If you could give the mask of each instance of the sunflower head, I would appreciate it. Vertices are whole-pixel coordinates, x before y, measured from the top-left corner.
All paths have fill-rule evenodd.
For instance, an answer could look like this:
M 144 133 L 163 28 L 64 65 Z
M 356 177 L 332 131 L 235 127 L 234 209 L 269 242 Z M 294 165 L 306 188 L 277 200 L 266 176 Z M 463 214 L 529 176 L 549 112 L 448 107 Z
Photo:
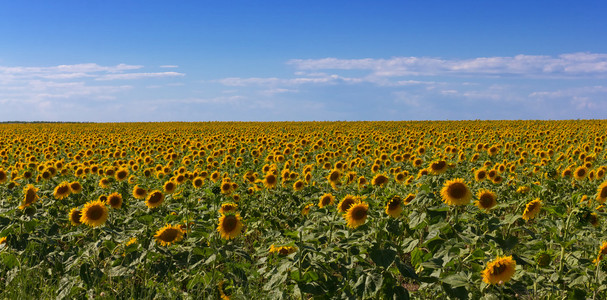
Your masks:
M 337 169 L 333 169 L 329 174 L 327 178 L 330 183 L 336 183 L 340 180 L 341 176 L 341 172 Z
M 39 199 L 37 192 L 40 190 L 31 184 L 29 184 L 23 189 L 24 197 L 21 207 L 20 205 L 21 210 L 22 209 L 29 206 L 34 203 Z
M 145 199 L 147 195 L 147 191 L 143 188 L 142 189 L 139 185 L 135 185 L 132 191 L 134 198 L 139 199 Z
M 158 230 L 154 236 L 157 242 L 163 246 L 167 246 L 173 243 L 180 242 L 183 238 L 183 233 L 182 229 L 178 226 L 171 225 L 167 224 L 166 226 Z
M 61 182 L 56 188 L 55 186 L 54 192 L 53 194 L 55 198 L 59 200 L 63 199 L 68 196 L 71 192 L 70 185 L 68 182 Z
M 597 189 L 597 201 L 601 204 L 605 203 L 607 199 L 607 181 L 604 181 Z
M 268 172 L 265 177 L 263 181 L 263 185 L 268 188 L 271 189 L 275 187 L 278 181 L 276 175 L 270 172 Z
M 150 192 L 147 196 L 145 203 L 148 208 L 155 208 L 159 206 L 163 203 L 164 199 L 164 195 L 161 191 L 157 190 L 153 190 L 155 191 Z
M 367 218 L 369 206 L 366 202 L 361 202 L 352 205 L 346 212 L 343 217 L 347 220 L 347 225 L 351 228 L 355 228 L 359 226 L 364 224 Z
M 69 184 L 69 186 L 71 193 L 76 194 L 80 193 L 82 190 L 82 186 L 79 182 L 75 181 Z
M 359 200 L 356 196 L 350 195 L 346 195 L 341 201 L 338 205 L 338 211 L 341 212 L 345 212 L 353 205 L 359 201 Z
M 104 203 L 98 200 L 86 203 L 83 208 L 81 214 L 80 222 L 92 227 L 96 227 L 101 225 L 105 223 L 108 217 L 108 210 Z
M 223 239 L 232 239 L 238 236 L 241 232 L 243 225 L 241 218 L 239 214 L 229 214 L 220 216 L 219 223 L 217 229 Z
M 413 201 L 415 199 L 416 195 L 411 193 L 407 195 L 408 196 L 403 199 L 403 204 L 406 205 L 410 204 L 412 200 Z
M 389 182 L 389 178 L 383 174 L 376 174 L 372 180 L 372 185 L 377 186 L 382 186 Z
M 301 213 L 303 216 L 307 216 L 309 213 L 312 206 L 313 208 L 314 204 L 310 203 L 308 204 L 306 204 L 302 210 Z
M 470 191 L 462 179 L 458 178 L 446 181 L 443 187 L 440 192 L 443 202 L 451 206 L 455 206 L 464 205 L 468 204 L 472 196 Z
M 69 218 L 70 222 L 73 226 L 77 226 L 83 223 L 81 221 L 82 212 L 78 209 L 73 207 L 69 213 Z
M 319 208 L 324 208 L 322 207 L 328 206 L 333 204 L 335 200 L 335 197 L 330 193 L 325 193 L 320 199 L 318 204 Z
M 127 169 L 125 168 L 120 168 L 114 175 L 117 181 L 123 181 L 127 179 L 129 175 L 129 173 Z
M 116 192 L 115 192 L 107 196 L 106 203 L 113 208 L 117 209 L 121 208 L 123 201 L 122 195 L 120 193 Z
M 486 190 L 480 190 L 477 194 L 478 200 L 473 203 L 480 209 L 488 210 L 494 207 L 497 203 L 496 199 L 496 195 L 492 191 Z
M 298 191 L 302 190 L 304 186 L 304 182 L 301 180 L 297 180 L 293 185 L 293 190 Z
M 395 218 L 399 217 L 403 210 L 403 206 L 404 204 L 403 200 L 400 196 L 396 195 L 390 199 L 386 205 L 385 209 L 385 213 L 394 218 Z
M 538 266 L 541 267 L 547 267 L 550 263 L 552 260 L 552 256 L 550 252 L 546 251 L 539 251 L 535 257 L 535 260 Z
M 430 164 L 429 168 L 428 168 L 430 173 L 436 175 L 438 175 L 446 172 L 448 168 L 448 165 L 446 161 L 444 160 L 436 160 Z
M 526 204 L 525 210 L 524 210 L 522 218 L 525 220 L 529 220 L 535 218 L 535 217 L 539 212 L 542 206 L 542 201 L 538 198 L 535 199 Z
M 501 285 L 509 281 L 515 272 L 516 263 L 511 256 L 499 257 L 492 261 L 488 263 L 486 267 L 482 272 L 483 281 L 488 284 L 494 285 L 495 284 Z
M 221 206 L 220 210 L 219 208 L 219 213 L 224 214 L 232 213 L 236 211 L 238 207 L 239 206 L 235 203 L 223 203 Z
M 170 180 L 166 182 L 165 183 L 163 186 L 164 191 L 166 194 L 170 194 L 174 192 L 175 192 L 176 188 L 177 188 L 177 184 L 173 181 Z

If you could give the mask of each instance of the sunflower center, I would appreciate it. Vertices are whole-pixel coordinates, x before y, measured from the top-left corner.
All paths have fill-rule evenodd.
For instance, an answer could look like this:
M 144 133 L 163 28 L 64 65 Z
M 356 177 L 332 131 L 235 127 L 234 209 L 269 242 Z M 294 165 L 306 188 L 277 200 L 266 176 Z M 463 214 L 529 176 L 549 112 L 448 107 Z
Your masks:
M 353 205 L 354 201 L 353 199 L 346 199 L 342 202 L 342 206 L 341 207 L 342 211 L 346 211 Z
M 170 242 L 174 241 L 177 237 L 179 233 L 179 230 L 177 229 L 171 228 L 167 228 L 161 233 L 159 237 L 162 241 L 166 242 Z
M 479 179 L 484 179 L 486 176 L 486 172 L 482 171 L 480 172 L 478 172 L 477 177 Z
M 498 275 L 502 273 L 507 270 L 507 265 L 501 263 L 497 263 L 493 268 L 493 273 L 494 275 Z
M 274 184 L 276 182 L 276 178 L 272 175 L 267 177 L 266 176 L 266 180 L 268 184 Z
M 120 204 L 120 198 L 118 197 L 110 197 L 109 202 L 111 206 L 116 206 Z
M 225 232 L 232 232 L 237 226 L 237 222 L 238 224 L 236 217 L 232 215 L 230 215 L 225 217 L 222 224 L 224 226 L 222 226 Z
M 401 199 L 397 197 L 396 197 L 392 199 L 388 205 L 388 209 L 390 210 L 394 210 L 398 208 L 399 207 L 401 203 Z
M 335 181 L 339 179 L 339 173 L 335 171 L 336 172 L 332 172 L 330 175 L 329 180 L 331 181 Z
M 162 198 L 162 194 L 157 192 L 151 195 L 149 199 L 149 203 L 156 203 L 160 202 Z
M 438 161 L 440 162 L 433 163 L 431 166 L 432 169 L 435 170 L 441 170 L 445 167 L 446 163 L 445 161 Z
M 321 201 L 323 205 L 324 206 L 328 205 L 330 202 L 331 198 L 329 197 L 323 197 L 322 201 Z
M 92 206 L 87 210 L 86 217 L 91 220 L 98 220 L 102 217 L 104 212 L 103 207 L 102 207 L 98 205 L 94 205 L 96 206 Z
M 81 223 L 80 219 L 82 215 L 81 211 L 74 211 L 72 214 L 72 221 L 77 224 L 81 224 Z
M 585 169 L 581 169 L 577 171 L 577 175 L 580 177 L 584 176 L 586 173 Z
M 450 197 L 458 199 L 464 197 L 466 193 L 466 187 L 463 183 L 457 182 L 452 184 L 448 187 L 447 192 Z
M 28 190 L 26 194 L 26 203 L 30 204 L 35 201 L 36 195 L 36 193 L 32 190 Z
M 490 207 L 493 203 L 493 197 L 489 194 L 482 194 L 479 200 L 479 204 L 480 203 L 482 207 Z
M 607 198 L 607 187 L 603 187 L 601 190 L 600 195 L 601 198 Z
M 355 208 L 354 208 L 351 214 L 353 220 L 361 220 L 367 217 L 367 209 L 363 207 L 357 207 Z
M 67 193 L 69 191 L 69 187 L 67 186 L 60 186 L 57 191 L 59 192 L 57 193 L 61 195 Z

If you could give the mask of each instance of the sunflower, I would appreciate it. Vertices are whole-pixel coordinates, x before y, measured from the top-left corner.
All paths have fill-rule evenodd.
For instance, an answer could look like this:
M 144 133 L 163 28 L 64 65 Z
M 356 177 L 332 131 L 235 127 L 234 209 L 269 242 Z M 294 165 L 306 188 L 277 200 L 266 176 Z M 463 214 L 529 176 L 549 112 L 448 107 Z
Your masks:
M 335 169 L 331 171 L 327 177 L 327 179 L 329 182 L 330 183 L 338 183 L 341 177 L 341 173 L 339 170 Z
M 8 177 L 6 171 L 4 171 L 1 167 L 0 170 L 0 183 L 3 183 L 7 181 L 8 179 Z
M 471 198 L 472 198 L 472 194 L 462 179 L 457 178 L 455 179 L 446 181 L 443 187 L 440 192 L 443 202 L 449 205 L 454 206 L 464 205 L 468 204 Z
M 140 185 L 135 185 L 132 191 L 134 198 L 139 199 L 145 199 L 147 195 L 147 191 L 139 186 Z
M 239 206 L 235 203 L 223 203 L 221 206 L 220 210 L 219 208 L 219 213 L 224 214 L 231 213 L 235 212 L 238 207 Z
M 386 184 L 389 180 L 389 178 L 383 174 L 376 174 L 372 180 L 372 185 L 377 186 L 382 186 Z
M 80 222 L 92 227 L 96 227 L 105 223 L 108 217 L 108 210 L 104 203 L 98 200 L 94 201 L 89 201 L 83 208 L 81 214 Z
M 175 243 L 183 239 L 183 231 L 179 226 L 175 226 L 167 224 L 166 226 L 158 230 L 154 236 L 157 242 L 163 246 L 167 246 L 171 244 L 171 243 Z
M 598 264 L 599 261 L 602 260 L 604 255 L 607 254 L 607 241 L 604 241 L 600 247 L 598 255 L 596 259 L 595 260 L 596 263 Z
M 529 220 L 534 218 L 540 210 L 542 206 L 542 201 L 538 198 L 535 199 L 526 204 L 525 210 L 524 210 L 522 218 L 525 220 Z
M 488 284 L 503 284 L 509 281 L 515 272 L 516 263 L 511 256 L 504 256 L 502 257 L 498 257 L 494 260 L 488 263 L 486 267 L 482 272 L 483 281 Z
M 585 166 L 581 166 L 577 168 L 576 168 L 573 174 L 574 178 L 577 180 L 583 180 L 588 174 L 588 170 Z
M 474 172 L 475 181 L 479 182 L 487 178 L 487 173 L 485 169 L 480 169 Z
M 297 248 L 293 246 L 281 246 L 277 247 L 273 244 L 272 244 L 269 251 L 271 253 L 276 253 L 280 255 L 285 256 L 296 252 L 297 250 Z
M 335 198 L 331 193 L 325 193 L 320 199 L 318 204 L 319 208 L 324 208 L 322 207 L 328 206 L 334 204 Z
M 164 199 L 164 195 L 161 191 L 157 190 L 153 190 L 155 191 L 150 192 L 147 196 L 145 203 L 148 208 L 155 208 L 159 206 L 163 203 Z
M 231 239 L 237 237 L 241 232 L 243 225 L 241 218 L 239 214 L 229 214 L 227 215 L 222 215 L 219 220 L 219 223 L 217 229 L 223 239 Z
M 80 193 L 82 190 L 82 186 L 79 182 L 75 181 L 69 184 L 69 186 L 71 193 L 76 194 Z
M 177 186 L 175 182 L 171 181 L 167 181 L 163 186 L 164 192 L 167 194 L 171 194 L 176 191 Z
M 338 205 L 338 211 L 341 212 L 345 212 L 353 205 L 359 201 L 357 197 L 352 195 L 346 195 L 340 202 Z
M 390 216 L 394 218 L 395 218 L 399 217 L 403 210 L 403 201 L 401 197 L 397 195 L 394 195 L 387 204 L 385 208 L 385 212 Z
M 109 179 L 104 177 L 105 178 L 100 179 L 98 184 L 99 184 L 100 187 L 105 189 L 109 188 L 110 184 Z
M 303 216 L 307 216 L 309 213 L 311 209 L 314 205 L 315 204 L 310 203 L 308 204 L 306 204 L 302 210 L 301 213 Z
M 477 198 L 479 199 L 473 203 L 480 209 L 483 209 L 488 210 L 492 208 L 497 204 L 496 200 L 496 196 L 494 192 L 487 190 L 480 190 L 477 194 Z
M 73 226 L 77 226 L 82 224 L 81 220 L 82 212 L 78 209 L 73 207 L 69 213 L 69 218 L 70 222 Z
M 119 171 L 118 169 L 114 175 L 115 179 L 119 181 L 124 181 L 129 176 L 129 172 L 128 169 L 124 168 L 120 168 Z
M 605 203 L 605 202 L 607 199 L 607 181 L 604 181 L 597 189 L 597 202 L 599 202 L 601 204 Z
M 107 197 L 106 203 L 113 208 L 117 209 L 121 208 L 123 201 L 122 195 L 120 193 L 116 192 L 114 192 Z
M 7 242 L 7 238 L 5 237 L 0 237 L 0 246 L 2 246 L 6 244 Z
M 266 187 L 271 189 L 275 187 L 278 181 L 276 175 L 272 173 L 267 173 L 263 181 L 263 185 Z
M 67 182 L 62 182 L 56 187 L 55 187 L 53 195 L 56 199 L 60 200 L 66 198 L 71 193 L 70 184 Z
M 195 188 L 199 188 L 203 186 L 204 182 L 204 178 L 200 177 L 195 177 L 192 181 L 192 183 Z
M 298 191 L 302 190 L 304 186 L 304 182 L 301 180 L 297 180 L 293 185 L 293 190 Z
M 232 193 L 233 189 L 232 188 L 232 183 L 228 181 L 223 181 L 220 186 L 221 192 L 223 194 L 228 194 Z
M 347 220 L 347 225 L 351 228 L 355 228 L 359 226 L 364 224 L 367 218 L 369 206 L 366 202 L 361 202 L 352 205 L 346 212 L 343 217 Z
M 364 176 L 360 176 L 358 179 L 358 188 L 360 189 L 365 187 L 368 183 L 365 177 Z
M 23 189 L 24 197 L 22 204 L 19 208 L 24 209 L 34 203 L 39 199 L 37 192 L 40 190 L 31 184 L 29 184 Z
M 410 204 L 412 200 L 414 200 L 416 196 L 416 195 L 411 193 L 407 195 L 407 198 L 406 196 L 404 200 L 403 198 L 403 204 L 406 205 Z
M 446 172 L 448 165 L 446 161 L 442 160 L 437 160 L 433 162 L 432 162 L 429 167 L 428 169 L 431 174 L 438 175 Z

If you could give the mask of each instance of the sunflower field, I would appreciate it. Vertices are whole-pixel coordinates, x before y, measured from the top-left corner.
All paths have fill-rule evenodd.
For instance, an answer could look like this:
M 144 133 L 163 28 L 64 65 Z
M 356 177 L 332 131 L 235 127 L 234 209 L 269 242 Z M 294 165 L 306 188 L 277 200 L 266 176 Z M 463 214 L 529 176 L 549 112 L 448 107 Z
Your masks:
M 78 298 L 263 299 L 512 299 L 606 299 L 607 235 L 603 232 L 607 194 L 606 120 L 561 121 L 306 122 L 247 123 L 243 122 L 75 124 L 0 124 L 0 296 L 4 299 L 41 298 L 66 299 Z

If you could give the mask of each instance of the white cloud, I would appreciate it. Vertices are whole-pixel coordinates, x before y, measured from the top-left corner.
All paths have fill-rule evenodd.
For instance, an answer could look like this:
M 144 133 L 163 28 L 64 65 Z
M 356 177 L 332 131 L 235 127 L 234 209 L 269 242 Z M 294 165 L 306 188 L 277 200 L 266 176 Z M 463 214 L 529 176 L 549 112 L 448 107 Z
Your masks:
M 447 59 L 427 57 L 395 57 L 388 59 L 342 59 L 334 58 L 312 59 L 295 59 L 288 61 L 288 64 L 293 65 L 299 70 L 369 70 L 373 76 L 389 77 L 394 76 L 425 76 L 448 75 L 494 75 L 543 76 L 560 76 L 599 75 L 603 76 L 607 74 L 607 54 L 585 53 L 579 53 L 563 54 L 558 56 L 528 55 L 519 55 L 511 57 L 481 57 L 469 59 Z
M 185 76 L 185 74 L 176 72 L 155 72 L 153 73 L 130 73 L 112 74 L 108 74 L 97 77 L 96 80 L 129 80 L 147 78 L 172 77 L 180 77 Z
M 162 65 L 158 67 L 162 68 L 177 68 L 180 66 L 176 65 Z

